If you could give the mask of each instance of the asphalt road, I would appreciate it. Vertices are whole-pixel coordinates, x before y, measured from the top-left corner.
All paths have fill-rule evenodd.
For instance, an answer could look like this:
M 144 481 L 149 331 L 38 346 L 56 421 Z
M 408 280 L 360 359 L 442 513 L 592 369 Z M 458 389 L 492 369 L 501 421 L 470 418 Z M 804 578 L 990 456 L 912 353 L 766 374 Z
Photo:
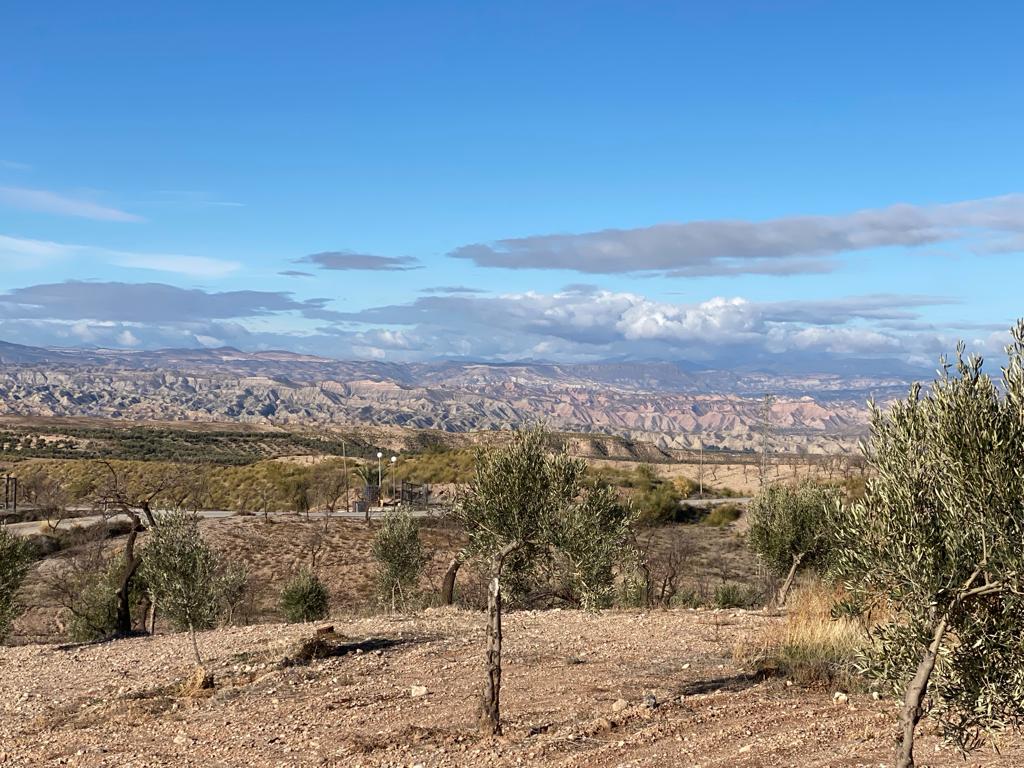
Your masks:
M 87 527 L 99 523 L 105 519 L 109 521 L 129 521 L 129 517 L 122 513 L 107 516 L 92 514 L 63 519 L 58 528 L 65 530 L 71 527 Z M 5 529 L 17 535 L 27 536 L 40 532 L 43 522 L 38 520 L 18 523 L 8 523 Z M 235 510 L 199 510 L 197 513 L 200 518 L 208 520 L 218 520 L 238 516 Z M 362 520 L 365 516 L 361 513 L 341 511 L 330 514 L 331 519 L 353 519 Z M 306 519 L 305 515 L 300 516 L 294 512 L 271 512 L 269 517 Z M 370 519 L 380 518 L 393 508 L 373 508 L 370 513 Z M 411 514 L 415 517 L 428 517 L 438 513 L 430 510 L 413 510 Z M 326 515 L 322 512 L 311 512 L 308 519 L 323 519 Z M 159 514 L 167 510 L 154 510 L 155 514 Z M 260 513 L 254 517 L 263 517 Z
M 685 499 L 680 502 L 684 506 L 706 508 L 728 503 L 747 504 L 751 497 L 719 497 L 720 498 Z M 81 516 L 68 518 L 60 522 L 59 528 L 65 530 L 71 527 L 82 527 L 94 525 L 102 521 L 105 516 L 97 514 L 88 514 Z M 8 531 L 17 535 L 26 536 L 41 532 L 42 520 L 17 523 L 10 523 L 5 527 Z M 215 520 L 233 517 L 239 514 L 233 510 L 201 510 L 197 513 L 202 519 Z M 331 519 L 364 519 L 364 514 L 346 511 L 340 511 L 330 514 Z M 416 517 L 428 517 L 440 514 L 441 510 L 421 510 L 412 510 L 412 515 Z M 380 518 L 393 508 L 373 508 L 370 512 L 370 519 Z M 294 512 L 271 512 L 270 516 L 276 518 L 298 518 L 298 514 Z M 123 514 L 115 514 L 105 517 L 109 521 L 129 520 L 128 516 Z M 309 519 L 322 519 L 327 515 L 323 512 L 310 512 Z M 157 515 L 166 510 L 156 510 Z M 306 519 L 304 515 L 298 519 Z

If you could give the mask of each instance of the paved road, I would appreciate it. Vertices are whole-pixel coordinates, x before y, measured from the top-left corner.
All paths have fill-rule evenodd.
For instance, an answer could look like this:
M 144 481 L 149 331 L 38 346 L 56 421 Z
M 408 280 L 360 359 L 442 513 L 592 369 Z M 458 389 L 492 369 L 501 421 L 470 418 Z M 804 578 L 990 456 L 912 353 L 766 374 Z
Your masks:
M 717 497 L 719 498 L 685 499 L 681 501 L 681 505 L 700 508 L 707 508 L 729 503 L 745 504 L 751 501 L 751 497 Z M 87 514 L 82 516 L 65 519 L 60 524 L 60 529 L 95 525 L 105 518 L 100 514 Z M 30 521 L 19 523 L 10 523 L 5 527 L 12 533 L 23 536 L 27 536 L 41 532 L 42 521 Z M 201 510 L 197 513 L 201 518 L 209 520 L 218 520 L 237 516 L 237 512 L 233 510 Z M 331 514 L 331 518 L 364 520 L 363 513 L 341 511 Z M 439 515 L 444 510 L 413 510 L 412 515 L 416 517 L 427 517 Z M 292 518 L 305 519 L 305 516 L 300 517 L 294 512 L 271 512 L 270 516 L 276 518 Z M 380 518 L 392 508 L 373 508 L 370 512 L 371 519 Z M 128 517 L 123 514 L 117 514 L 106 518 L 111 521 L 121 520 L 128 521 Z M 309 519 L 322 519 L 326 514 L 322 512 L 310 512 Z M 166 510 L 157 510 L 157 515 Z
M 714 498 L 692 499 L 685 499 L 680 502 L 681 505 L 702 508 L 711 507 L 729 503 L 734 503 L 744 505 L 751 501 L 753 497 L 718 497 Z
M 87 527 L 101 522 L 105 517 L 97 514 L 89 514 L 77 517 L 68 518 L 60 522 L 59 529 L 64 530 L 73 527 Z M 42 521 L 30 521 L 26 522 L 7 524 L 6 529 L 12 533 L 23 536 L 29 536 L 41 531 Z M 219 520 L 237 516 L 237 512 L 233 510 L 201 510 L 197 513 L 200 518 L 208 520 Z M 329 515 L 333 519 L 354 519 L 361 520 L 365 517 L 363 513 L 340 511 Z M 271 512 L 269 517 L 306 519 L 305 515 L 300 516 L 294 512 Z M 427 517 L 440 514 L 440 510 L 413 510 L 411 514 L 415 517 Z M 370 512 L 370 519 L 380 518 L 392 508 L 373 508 Z M 106 517 L 110 521 L 127 521 L 131 518 L 121 513 Z M 323 519 L 326 515 L 322 512 L 310 512 L 309 519 Z M 167 510 L 155 510 L 156 515 Z M 260 514 L 253 517 L 264 517 Z

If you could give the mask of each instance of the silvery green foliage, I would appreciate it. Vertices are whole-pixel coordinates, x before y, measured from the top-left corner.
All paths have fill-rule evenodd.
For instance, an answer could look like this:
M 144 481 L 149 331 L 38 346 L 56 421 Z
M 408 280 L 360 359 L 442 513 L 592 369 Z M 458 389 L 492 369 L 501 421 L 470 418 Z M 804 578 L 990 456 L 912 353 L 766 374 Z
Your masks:
M 563 569 L 567 589 L 578 598 L 583 609 L 594 609 L 610 605 L 614 596 L 614 568 L 628 559 L 631 551 L 626 545 L 630 528 L 636 518 L 633 509 L 621 503 L 615 490 L 606 485 L 588 485 L 580 490 L 577 498 L 559 509 L 552 528 L 550 541 L 564 563 Z
M 19 589 L 27 573 L 33 558 L 31 545 L 8 531 L 4 525 L 0 525 L 0 640 L 6 637 L 15 618 L 20 614 L 21 610 L 16 598 Z
M 304 569 L 287 582 L 281 594 L 281 606 L 288 622 L 292 623 L 307 622 L 322 619 L 328 615 L 330 598 L 327 589 L 317 576 L 308 570 Z
M 213 627 L 224 608 L 226 591 L 235 591 L 241 574 L 236 570 L 228 569 L 219 556 L 203 540 L 196 515 L 182 510 L 177 510 L 159 516 L 158 523 L 151 531 L 143 553 L 142 574 L 149 589 L 157 601 L 160 611 L 179 629 L 199 630 Z
M 927 688 L 932 714 L 940 720 L 947 737 L 966 751 L 976 746 L 986 730 L 1020 726 L 1024 712 L 1024 597 L 1021 593 L 1024 558 L 1024 323 L 1018 323 L 1007 351 L 1009 359 L 999 383 L 983 372 L 980 357 L 966 357 L 961 343 L 955 365 L 943 361 L 942 374 L 927 393 L 917 385 L 886 414 L 872 404 L 871 433 L 866 452 L 874 471 L 863 500 L 837 513 L 836 569 L 862 611 L 877 606 L 885 622 L 872 632 L 876 643 L 864 660 L 867 669 L 903 693 L 931 642 L 939 637 L 937 662 Z
M 372 552 L 377 563 L 377 594 L 382 604 L 405 605 L 414 595 L 424 568 L 429 558 L 425 553 L 419 538 L 419 523 L 407 512 L 391 512 L 384 518 L 373 539 Z
M 819 565 L 827 558 L 832 540 L 832 530 L 828 515 L 839 499 L 838 490 L 808 481 L 797 486 L 771 485 L 758 494 L 750 504 L 749 512 L 750 526 L 747 536 L 748 543 L 770 570 L 781 576 L 787 575 L 795 559 L 799 557 L 799 564 L 804 567 Z
M 474 478 L 460 497 L 454 513 L 469 538 L 468 554 L 489 559 L 510 545 L 519 545 L 508 561 L 512 569 L 528 569 L 541 559 L 553 556 L 563 563 L 568 585 L 586 608 L 606 604 L 613 592 L 613 567 L 626 550 L 626 535 L 635 516 L 631 508 L 620 503 L 613 489 L 588 482 L 586 461 L 550 449 L 548 435 L 540 428 L 516 432 L 507 444 L 478 454 Z

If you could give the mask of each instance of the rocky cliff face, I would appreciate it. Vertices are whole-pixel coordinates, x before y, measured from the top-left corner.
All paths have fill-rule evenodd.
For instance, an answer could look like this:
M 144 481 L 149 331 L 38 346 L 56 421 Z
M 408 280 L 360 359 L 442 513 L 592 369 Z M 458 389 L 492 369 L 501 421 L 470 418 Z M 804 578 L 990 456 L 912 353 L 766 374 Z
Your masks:
M 663 448 L 714 447 L 743 450 L 759 445 L 763 393 L 775 394 L 770 419 L 777 449 L 825 452 L 846 449 L 866 432 L 865 402 L 870 394 L 882 401 L 905 393 L 907 381 L 891 377 L 750 374 L 688 370 L 670 363 L 618 363 L 581 365 L 440 363 L 404 365 L 335 361 L 286 353 L 243 353 L 236 350 L 169 350 L 153 352 L 50 350 L 0 345 L 0 414 L 48 416 L 83 416 L 167 420 L 234 420 L 253 423 L 358 423 L 467 431 L 514 427 L 541 421 L 558 430 L 614 434 L 650 441 Z

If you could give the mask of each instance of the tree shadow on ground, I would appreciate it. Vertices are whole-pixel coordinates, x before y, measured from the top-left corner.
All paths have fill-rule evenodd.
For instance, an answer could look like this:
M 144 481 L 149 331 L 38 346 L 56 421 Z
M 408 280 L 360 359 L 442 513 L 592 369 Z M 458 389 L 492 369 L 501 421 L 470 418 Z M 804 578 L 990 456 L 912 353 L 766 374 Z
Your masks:
M 751 673 L 746 673 L 703 680 L 694 681 L 683 686 L 677 691 L 677 696 L 686 696 L 704 694 L 721 691 L 728 692 L 736 692 L 748 689 L 766 680 L 768 675 L 761 671 Z

